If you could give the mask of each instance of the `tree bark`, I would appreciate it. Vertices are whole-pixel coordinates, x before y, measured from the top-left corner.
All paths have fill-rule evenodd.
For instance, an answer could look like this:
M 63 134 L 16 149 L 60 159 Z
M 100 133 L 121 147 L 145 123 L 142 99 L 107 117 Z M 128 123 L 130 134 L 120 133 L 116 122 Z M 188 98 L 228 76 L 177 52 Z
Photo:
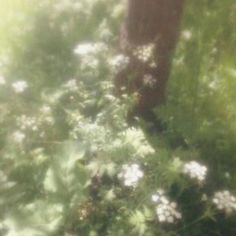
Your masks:
M 133 110 L 134 115 L 139 115 L 148 120 L 150 118 L 153 108 L 164 103 L 166 96 L 166 91 L 167 83 L 170 73 L 171 67 L 172 55 L 178 40 L 179 30 L 183 13 L 184 0 L 128 0 L 126 18 L 121 33 L 120 47 L 123 52 L 130 57 L 130 62 L 127 68 L 118 74 L 116 78 L 116 87 L 119 94 L 123 93 L 120 88 L 125 87 L 128 93 L 138 92 L 138 101 Z M 146 63 L 140 61 L 132 55 L 132 49 L 138 46 L 150 44 L 151 43 L 155 44 L 153 56 L 156 66 L 152 67 Z M 145 74 L 152 75 L 155 81 L 154 86 L 150 87 L 143 86 L 143 79 Z M 128 79 L 132 74 L 132 80 Z

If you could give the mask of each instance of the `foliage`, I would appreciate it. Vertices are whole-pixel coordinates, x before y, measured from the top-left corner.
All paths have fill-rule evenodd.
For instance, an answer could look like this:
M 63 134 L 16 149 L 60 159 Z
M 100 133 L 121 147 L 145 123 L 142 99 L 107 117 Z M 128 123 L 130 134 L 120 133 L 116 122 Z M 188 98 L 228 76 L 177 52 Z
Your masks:
M 128 62 L 120 63 L 124 57 L 117 51 L 119 29 L 124 13 L 124 2 L 97 0 L 62 0 L 22 1 L 1 1 L 1 14 L 5 20 L 0 24 L 0 126 L 0 234 L 8 236 L 42 235 L 85 236 L 105 235 L 109 236 L 140 235 L 150 236 L 199 235 L 235 235 L 235 215 L 236 201 L 234 196 L 236 176 L 234 172 L 235 160 L 235 78 L 234 57 L 236 35 L 233 29 L 236 20 L 234 10 L 236 6 L 231 0 L 223 1 L 189 1 L 186 6 L 182 32 L 174 60 L 172 74 L 169 85 L 169 97 L 166 105 L 157 110 L 157 114 L 163 122 L 164 131 L 160 134 L 151 134 L 140 128 L 142 123 L 137 119 L 138 126 L 129 127 L 126 123 L 126 116 L 136 97 L 124 95 L 119 98 L 114 97 L 113 79 L 116 72 Z

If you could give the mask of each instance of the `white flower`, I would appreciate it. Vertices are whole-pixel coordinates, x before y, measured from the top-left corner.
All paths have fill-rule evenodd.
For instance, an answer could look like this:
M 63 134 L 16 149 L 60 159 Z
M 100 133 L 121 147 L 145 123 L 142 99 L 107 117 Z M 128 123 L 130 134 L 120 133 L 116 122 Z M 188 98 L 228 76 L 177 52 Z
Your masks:
M 184 173 L 190 176 L 191 179 L 196 179 L 200 182 L 203 182 L 205 180 L 207 172 L 207 167 L 203 165 L 202 165 L 195 161 L 190 161 L 192 162 L 185 163 L 184 167 L 183 168 L 183 173 Z
M 156 45 L 152 43 L 150 44 L 139 46 L 137 46 L 133 52 L 133 55 L 137 58 L 143 62 L 146 62 L 150 60 L 151 58 L 152 60 L 153 53 L 155 46 Z
M 24 133 L 20 131 L 15 131 L 12 136 L 13 136 L 13 140 L 17 143 L 22 143 L 25 138 L 26 137 Z
M 157 204 L 156 208 L 156 212 L 159 222 L 172 223 L 173 223 L 177 220 L 182 218 L 182 217 L 181 213 L 177 210 L 177 204 L 174 202 L 170 202 L 166 196 L 165 195 L 163 190 L 159 190 L 154 194 L 152 196 L 152 201 Z
M 40 110 L 40 112 L 41 112 L 45 115 L 47 115 L 51 113 L 51 107 L 47 105 L 43 105 Z
M 164 195 L 164 190 L 160 189 L 159 188 L 156 193 L 152 195 L 152 201 L 156 203 L 159 203 L 166 200 L 163 199 L 165 198 Z
M 99 64 L 99 60 L 98 55 L 102 55 L 102 54 L 106 53 L 107 47 L 104 43 L 80 43 L 82 44 L 78 44 L 74 50 L 74 53 L 78 55 L 80 59 L 80 65 L 83 70 L 88 68 L 93 69 L 97 69 L 97 68 Z
M 99 64 L 99 60 L 97 58 L 93 57 L 84 57 L 81 64 L 81 68 L 84 69 L 88 68 L 95 69 L 97 68 Z
M 226 214 L 230 214 L 234 211 L 236 211 L 236 197 L 231 194 L 228 190 L 223 190 L 225 191 L 219 191 L 214 194 L 212 201 L 216 207 L 218 209 L 226 213 Z
M 38 126 L 37 121 L 35 117 L 29 117 L 25 115 L 21 115 L 21 116 L 17 118 L 17 124 L 21 130 L 31 129 L 32 131 L 36 131 L 38 130 Z
M 158 202 L 160 197 L 159 196 L 158 194 L 154 194 L 153 196 L 152 194 L 152 201 L 154 202 Z
M 156 83 L 156 79 L 150 74 L 145 74 L 143 78 L 143 84 L 148 87 L 152 88 L 155 84 Z
M 13 88 L 16 93 L 21 93 L 25 91 L 25 90 L 28 86 L 27 82 L 23 80 L 19 81 L 17 81 L 14 83 L 12 85 Z
M 130 61 L 129 57 L 126 56 L 122 54 L 120 54 L 116 56 L 111 59 L 109 63 L 116 73 L 117 72 L 121 71 L 126 68 Z
M 187 41 L 191 39 L 192 37 L 192 32 L 188 30 L 184 30 L 183 32 L 182 30 L 182 38 Z
M 45 115 L 44 120 L 48 125 L 53 125 L 55 121 L 53 117 L 51 116 L 46 116 Z
M 132 187 L 136 187 L 138 182 L 143 176 L 144 175 L 142 171 L 140 169 L 139 165 L 135 164 L 131 164 L 133 165 L 124 165 L 123 164 L 121 173 L 119 173 L 118 178 L 120 178 L 123 182 L 125 186 Z
M 99 42 L 97 43 L 82 43 L 77 45 L 74 50 L 74 53 L 82 57 L 83 56 L 85 56 L 98 53 L 104 52 L 104 50 L 107 50 L 107 46 L 103 43 L 99 43 Z
M 81 43 L 83 44 L 78 44 L 74 50 L 74 53 L 78 55 L 82 56 L 92 53 L 94 53 L 96 48 L 95 45 L 96 44 L 88 43 Z
M 6 83 L 6 81 L 4 77 L 2 76 L 0 76 L 0 85 L 5 85 Z
M 64 84 L 64 87 L 71 91 L 77 91 L 78 89 L 78 88 L 77 84 L 76 79 L 72 79 L 70 80 Z

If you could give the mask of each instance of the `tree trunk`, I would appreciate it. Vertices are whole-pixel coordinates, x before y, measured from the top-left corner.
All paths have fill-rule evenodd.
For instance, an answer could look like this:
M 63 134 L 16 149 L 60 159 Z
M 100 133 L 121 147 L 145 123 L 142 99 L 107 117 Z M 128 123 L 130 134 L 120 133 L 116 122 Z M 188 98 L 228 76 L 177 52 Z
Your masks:
M 116 78 L 116 87 L 119 94 L 122 93 L 121 87 L 125 87 L 128 93 L 138 92 L 138 102 L 134 108 L 133 113 L 149 120 L 152 113 L 152 109 L 157 106 L 164 103 L 166 96 L 166 88 L 168 79 L 170 74 L 172 55 L 178 39 L 180 25 L 183 12 L 184 0 L 128 0 L 127 12 L 125 22 L 121 34 L 120 46 L 124 53 L 130 57 L 130 62 L 127 68 L 118 74 Z M 154 45 L 153 56 L 154 66 L 150 66 L 149 62 L 142 62 L 133 55 L 133 51 L 141 45 L 147 45 L 151 43 Z M 154 81 L 153 86 L 144 86 L 144 79 L 145 75 L 151 75 Z

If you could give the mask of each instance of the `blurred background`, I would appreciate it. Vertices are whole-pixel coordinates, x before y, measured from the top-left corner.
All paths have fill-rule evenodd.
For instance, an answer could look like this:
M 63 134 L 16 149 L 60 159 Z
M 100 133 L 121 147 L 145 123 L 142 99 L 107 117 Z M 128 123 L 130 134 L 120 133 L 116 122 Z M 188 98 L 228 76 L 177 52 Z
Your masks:
M 122 30 L 128 10 L 127 5 L 129 1 L 101 0 L 0 0 L 0 209 L 0 236 L 45 236 L 50 235 L 61 236 L 123 236 L 128 235 L 163 236 L 236 235 L 236 198 L 236 176 L 235 172 L 236 162 L 236 4 L 233 0 L 213 0 L 185 1 L 184 9 L 175 49 L 170 59 L 172 65 L 166 90 L 167 98 L 164 104 L 153 108 L 156 119 L 160 121 L 161 130 L 155 131 L 155 124 L 136 116 L 134 124 L 127 123 L 127 116 L 138 101 L 139 90 L 123 92 L 120 96 L 114 96 L 116 88 L 114 81 L 117 75 L 127 68 L 133 56 L 142 55 L 138 60 L 151 61 L 153 56 L 150 45 L 135 46 L 132 56 L 121 50 L 120 43 Z M 142 83 L 141 89 L 146 86 L 152 88 L 152 79 Z

